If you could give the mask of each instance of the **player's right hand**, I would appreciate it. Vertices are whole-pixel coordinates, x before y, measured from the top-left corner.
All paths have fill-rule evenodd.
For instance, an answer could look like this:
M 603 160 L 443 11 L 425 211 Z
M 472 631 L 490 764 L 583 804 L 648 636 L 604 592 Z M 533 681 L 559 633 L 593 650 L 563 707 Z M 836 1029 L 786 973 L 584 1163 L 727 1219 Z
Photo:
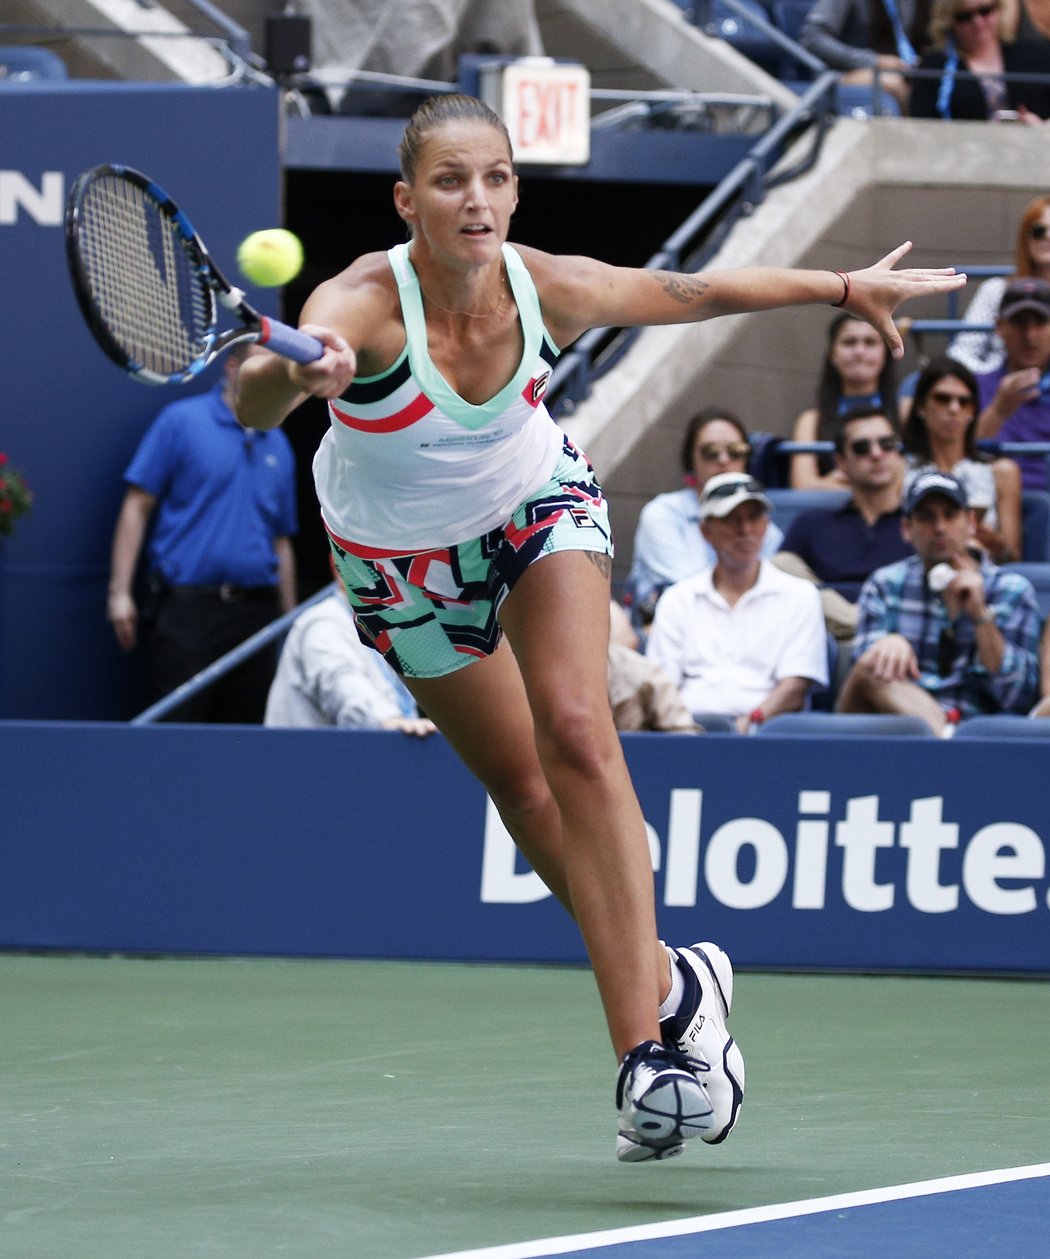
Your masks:
M 326 347 L 321 357 L 307 364 L 289 363 L 289 376 L 296 387 L 313 396 L 327 400 L 338 398 L 348 389 L 356 373 L 356 354 L 343 337 L 326 327 L 306 324 L 300 330 L 315 337 Z

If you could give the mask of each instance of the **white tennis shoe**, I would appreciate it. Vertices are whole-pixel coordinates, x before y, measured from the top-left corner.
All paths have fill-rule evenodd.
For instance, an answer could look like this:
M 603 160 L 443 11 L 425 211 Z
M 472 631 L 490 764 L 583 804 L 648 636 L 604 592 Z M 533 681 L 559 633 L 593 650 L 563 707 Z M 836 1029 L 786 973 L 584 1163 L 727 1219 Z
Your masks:
M 664 1043 L 680 1051 L 704 1088 L 713 1110 L 712 1122 L 701 1135 L 711 1145 L 724 1141 L 736 1124 L 742 1104 L 745 1079 L 745 1069 L 741 1051 L 726 1026 L 733 999 L 733 972 L 730 960 L 723 950 L 711 942 L 701 942 L 688 947 L 668 950 L 672 962 L 681 972 L 685 986 L 685 992 L 677 1014 L 660 1022 Z
M 640 1044 L 624 1056 L 617 1083 L 616 1103 L 619 1114 L 617 1157 L 620 1161 L 631 1162 L 670 1158 L 682 1152 L 685 1140 L 704 1135 L 712 1123 L 712 1108 L 703 1086 L 681 1052 L 653 1040 Z

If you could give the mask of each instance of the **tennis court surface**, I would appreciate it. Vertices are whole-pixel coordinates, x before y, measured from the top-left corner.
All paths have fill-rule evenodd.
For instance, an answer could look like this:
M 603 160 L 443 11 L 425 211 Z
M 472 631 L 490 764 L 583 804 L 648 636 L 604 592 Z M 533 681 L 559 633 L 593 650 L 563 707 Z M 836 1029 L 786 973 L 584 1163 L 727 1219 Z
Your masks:
M 693 1149 L 666 1164 L 620 1165 L 614 1159 L 613 1067 L 591 975 L 575 968 L 259 959 L 164 959 L 0 954 L 0 1054 L 5 1076 L 0 1102 L 0 1253 L 7 1259 L 209 1256 L 398 1259 L 471 1253 L 496 1259 L 585 1254 L 610 1259 L 680 1259 L 684 1256 L 1043 1256 L 1050 1231 L 1050 1081 L 1045 1067 L 1050 985 L 1037 980 L 740 974 L 732 1025 L 748 1060 L 748 1092 L 739 1128 L 724 1146 Z

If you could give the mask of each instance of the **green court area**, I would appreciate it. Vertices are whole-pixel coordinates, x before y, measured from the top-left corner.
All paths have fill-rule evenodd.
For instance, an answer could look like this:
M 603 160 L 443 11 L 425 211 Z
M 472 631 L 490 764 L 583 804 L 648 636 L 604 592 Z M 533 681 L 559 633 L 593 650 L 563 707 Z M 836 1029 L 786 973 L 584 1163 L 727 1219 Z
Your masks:
M 0 954 L 0 1252 L 8 1259 L 181 1259 L 185 1256 L 412 1259 L 483 1246 L 682 1218 L 975 1171 L 1044 1162 L 1050 1150 L 1050 1081 L 1046 1067 L 1050 983 L 1035 981 L 770 974 L 740 974 L 731 1024 L 748 1061 L 748 1088 L 740 1126 L 720 1148 L 694 1143 L 681 1158 L 660 1164 L 620 1165 L 614 1160 L 613 1064 L 592 979 L 584 969 L 261 959 L 159 959 Z

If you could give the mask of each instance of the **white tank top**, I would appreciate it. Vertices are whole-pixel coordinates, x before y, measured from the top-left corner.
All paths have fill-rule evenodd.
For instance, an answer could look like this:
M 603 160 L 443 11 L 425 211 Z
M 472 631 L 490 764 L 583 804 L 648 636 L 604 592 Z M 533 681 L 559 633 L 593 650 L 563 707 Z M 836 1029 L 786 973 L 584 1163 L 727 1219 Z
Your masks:
M 430 359 L 420 286 L 408 255 L 407 243 L 387 252 L 397 281 L 406 334 L 406 347 L 395 363 L 380 375 L 355 379 L 345 396 L 328 404 L 331 422 L 312 463 L 325 528 L 343 548 L 362 556 L 409 553 L 462 543 L 505 523 L 521 503 L 549 480 L 561 450 L 563 434 L 541 402 L 558 352 L 543 326 L 538 297 L 529 272 L 515 250 L 505 243 L 502 254 L 524 335 L 524 351 L 514 378 L 490 400 L 476 406 L 465 401 L 449 386 Z

